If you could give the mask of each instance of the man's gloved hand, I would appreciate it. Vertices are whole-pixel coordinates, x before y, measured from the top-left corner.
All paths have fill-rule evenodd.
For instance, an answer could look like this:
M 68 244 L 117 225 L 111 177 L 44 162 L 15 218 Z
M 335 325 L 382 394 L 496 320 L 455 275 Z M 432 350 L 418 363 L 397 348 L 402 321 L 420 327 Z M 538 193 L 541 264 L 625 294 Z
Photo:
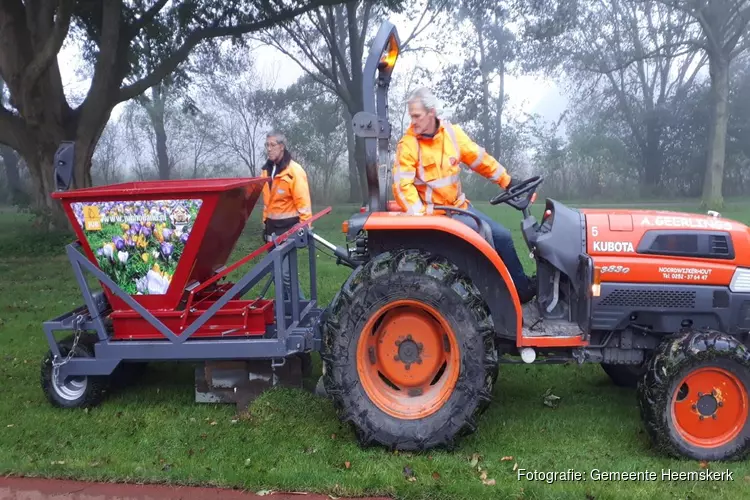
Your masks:
M 511 188 L 518 185 L 522 183 L 523 181 L 518 179 L 515 177 L 511 177 L 511 179 L 506 188 L 506 192 L 507 191 L 511 190 Z

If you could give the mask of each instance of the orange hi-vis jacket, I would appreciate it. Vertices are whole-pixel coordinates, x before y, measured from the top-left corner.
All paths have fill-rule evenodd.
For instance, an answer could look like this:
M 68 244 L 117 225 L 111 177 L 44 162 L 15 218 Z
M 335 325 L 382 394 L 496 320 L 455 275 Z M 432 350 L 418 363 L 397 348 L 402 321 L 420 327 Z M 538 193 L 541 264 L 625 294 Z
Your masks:
M 306 173 L 298 163 L 292 160 L 287 152 L 279 165 L 274 165 L 269 162 L 261 169 L 261 177 L 267 178 L 273 175 L 272 181 L 264 185 L 262 192 L 264 208 L 262 216 L 263 222 L 273 229 L 277 229 L 277 234 L 291 227 L 298 222 L 309 220 L 312 216 L 311 201 Z
M 473 171 L 489 179 L 505 189 L 509 184 L 511 177 L 502 165 L 468 137 L 461 127 L 442 119 L 434 137 L 418 136 L 411 125 L 398 143 L 393 171 L 393 193 L 396 201 L 402 210 L 410 214 L 433 214 L 435 205 L 445 205 L 463 209 L 467 208 L 468 202 L 463 192 L 459 176 L 460 172 L 460 163 L 464 163 Z

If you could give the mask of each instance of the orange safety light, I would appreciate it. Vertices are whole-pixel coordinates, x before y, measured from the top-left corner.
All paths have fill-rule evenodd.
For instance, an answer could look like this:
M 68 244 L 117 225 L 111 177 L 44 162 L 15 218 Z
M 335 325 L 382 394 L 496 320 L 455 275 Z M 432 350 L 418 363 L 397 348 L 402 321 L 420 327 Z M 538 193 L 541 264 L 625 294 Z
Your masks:
M 349 226 L 349 222 L 350 221 L 346 220 L 342 222 L 342 233 L 346 234 L 347 232 L 348 234 Z
M 393 67 L 399 54 L 399 49 L 398 45 L 395 41 L 393 35 L 391 35 L 385 52 L 380 60 L 380 64 L 386 67 Z
M 592 296 L 596 297 L 600 296 L 601 290 L 600 282 L 601 278 L 601 271 L 600 267 L 594 267 L 593 274 L 593 283 L 591 288 Z

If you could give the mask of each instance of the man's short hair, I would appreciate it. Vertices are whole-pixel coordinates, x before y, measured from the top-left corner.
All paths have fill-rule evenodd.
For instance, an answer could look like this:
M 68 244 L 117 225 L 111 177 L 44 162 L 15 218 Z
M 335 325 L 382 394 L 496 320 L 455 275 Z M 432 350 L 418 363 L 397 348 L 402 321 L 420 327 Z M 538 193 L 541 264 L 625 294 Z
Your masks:
M 414 91 L 408 99 L 408 103 L 418 103 L 422 104 L 427 111 L 433 111 L 438 112 L 438 101 L 436 97 L 429 88 L 423 87 Z
M 267 138 L 273 138 L 280 144 L 284 145 L 285 149 L 286 149 L 287 140 L 284 134 L 278 131 L 273 130 L 275 131 L 271 131 L 267 134 Z

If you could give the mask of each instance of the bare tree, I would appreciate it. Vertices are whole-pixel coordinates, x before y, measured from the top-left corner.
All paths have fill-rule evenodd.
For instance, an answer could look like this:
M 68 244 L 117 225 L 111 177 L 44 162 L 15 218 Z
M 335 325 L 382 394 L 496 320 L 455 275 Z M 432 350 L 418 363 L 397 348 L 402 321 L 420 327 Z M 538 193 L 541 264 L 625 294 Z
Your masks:
M 92 180 L 94 184 L 111 184 L 123 181 L 123 167 L 125 163 L 125 146 L 122 135 L 122 125 L 120 120 L 110 120 L 104 130 L 97 144 L 92 160 Z
M 354 0 L 339 5 L 322 7 L 280 24 L 275 28 L 256 33 L 252 36 L 277 49 L 297 63 L 305 72 L 339 98 L 344 105 L 344 117 L 347 128 L 347 144 L 349 156 L 350 203 L 367 199 L 367 185 L 364 170 L 364 141 L 354 136 L 351 120 L 354 115 L 363 109 L 362 94 L 364 60 L 366 56 L 366 43 L 374 28 L 378 27 L 377 19 L 384 17 L 388 10 L 387 2 L 377 2 L 369 0 Z M 417 23 L 411 33 L 402 36 L 403 53 L 410 50 L 425 50 L 425 47 L 409 47 L 437 18 L 449 2 L 445 0 L 423 0 L 412 4 L 408 8 L 411 19 L 417 19 Z M 444 43 L 444 39 L 432 40 L 433 44 L 439 42 Z
M 270 72 L 263 74 L 255 67 L 251 54 L 247 51 L 230 48 L 224 50 L 204 51 L 196 63 L 196 86 L 206 106 L 210 108 L 215 117 L 216 139 L 225 152 L 237 157 L 249 171 L 251 176 L 257 176 L 263 160 L 265 137 L 270 122 L 275 112 L 274 105 L 274 89 L 278 75 Z
M 79 0 L 36 1 L 6 0 L 0 2 L 0 77 L 9 85 L 11 106 L 0 106 L 0 142 L 20 152 L 26 160 L 35 185 L 35 196 L 38 212 L 46 217 L 49 227 L 69 224 L 59 205 L 47 195 L 54 189 L 53 156 L 61 140 L 75 140 L 74 188 L 91 185 L 91 160 L 97 142 L 115 106 L 142 93 L 176 70 L 200 42 L 221 37 L 235 37 L 269 27 L 320 6 L 334 4 L 342 0 L 283 0 L 271 2 L 240 1 L 229 3 L 208 0 L 170 3 L 165 0 L 142 2 Z M 90 88 L 83 102 L 73 109 L 64 94 L 57 55 L 70 31 L 84 44 L 84 55 L 93 68 Z M 155 39 L 160 51 L 159 63 L 150 72 L 143 64 L 145 41 Z
M 685 41 L 689 46 L 698 47 L 707 56 L 711 83 L 711 125 L 709 132 L 707 162 L 703 186 L 702 203 L 707 208 L 721 208 L 723 204 L 722 187 L 726 154 L 727 128 L 729 113 L 727 104 L 729 99 L 730 63 L 750 47 L 750 36 L 748 36 L 748 25 L 750 21 L 750 0 L 724 0 L 720 1 L 698 0 L 656 0 L 686 13 L 701 30 L 698 36 Z

